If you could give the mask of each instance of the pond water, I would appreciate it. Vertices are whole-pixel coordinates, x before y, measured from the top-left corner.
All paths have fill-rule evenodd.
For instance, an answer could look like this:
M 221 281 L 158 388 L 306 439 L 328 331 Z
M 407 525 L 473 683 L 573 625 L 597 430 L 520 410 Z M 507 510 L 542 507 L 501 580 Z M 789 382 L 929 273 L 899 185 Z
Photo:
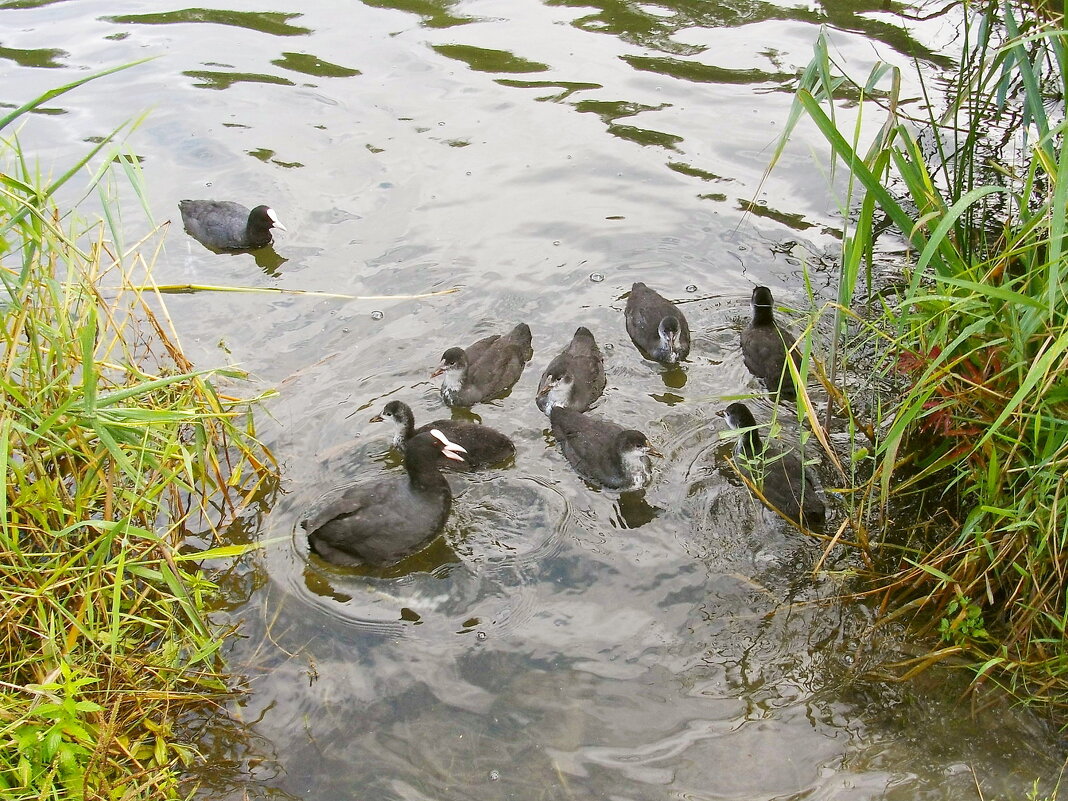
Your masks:
M 23 146 L 57 172 L 94 138 L 147 111 L 128 141 L 139 159 L 155 220 L 173 220 L 154 271 L 158 281 L 373 296 L 460 291 L 430 298 L 355 300 L 312 294 L 190 293 L 168 299 L 183 345 L 197 366 L 238 364 L 278 392 L 259 428 L 284 467 L 282 491 L 232 527 L 233 540 L 263 540 L 267 547 L 222 574 L 218 623 L 232 628 L 226 656 L 248 693 L 199 727 L 205 799 L 903 799 L 1022 798 L 1037 779 L 1048 789 L 1063 760 L 1063 744 L 1038 721 L 996 698 L 962 696 L 967 676 L 934 670 L 909 683 L 879 682 L 871 668 L 913 654 L 906 631 L 872 627 L 870 609 L 840 600 L 853 556 L 836 552 L 815 571 L 823 546 L 781 525 L 752 501 L 726 467 L 720 412 L 730 397 L 760 390 L 742 366 L 737 344 L 753 285 L 768 284 L 787 307 L 810 309 L 802 275 L 809 273 L 817 305 L 831 297 L 845 175 L 828 176 L 821 138 L 803 127 L 771 176 L 761 182 L 820 26 L 826 25 L 837 58 L 862 77 L 878 58 L 908 68 L 915 57 L 931 76 L 951 65 L 955 20 L 893 4 L 602 0 L 313 0 L 188 8 L 158 2 L 0 0 L 0 101 L 13 105 L 94 70 L 153 55 L 156 59 L 49 102 L 19 133 Z M 391 398 L 408 402 L 420 423 L 448 414 L 429 375 L 444 351 L 522 322 L 533 329 L 535 357 L 508 398 L 474 407 L 472 415 L 514 437 L 515 463 L 500 471 L 450 478 L 457 498 L 444 535 L 423 552 L 385 572 L 333 568 L 310 556 L 297 521 L 341 488 L 399 468 L 383 426 L 367 422 Z M 565 463 L 533 401 L 539 374 L 580 324 L 591 328 L 604 350 L 609 387 L 594 413 L 645 431 L 664 455 L 645 494 L 620 498 L 588 487 Z M 187 196 L 272 204 L 289 230 L 257 254 L 215 255 L 183 233 L 176 203 Z M 638 357 L 623 328 L 623 297 L 637 279 L 684 303 L 695 342 L 685 368 L 666 372 Z M 122 201 L 131 243 L 147 226 L 130 192 Z M 770 416 L 771 404 L 755 400 L 758 420 Z

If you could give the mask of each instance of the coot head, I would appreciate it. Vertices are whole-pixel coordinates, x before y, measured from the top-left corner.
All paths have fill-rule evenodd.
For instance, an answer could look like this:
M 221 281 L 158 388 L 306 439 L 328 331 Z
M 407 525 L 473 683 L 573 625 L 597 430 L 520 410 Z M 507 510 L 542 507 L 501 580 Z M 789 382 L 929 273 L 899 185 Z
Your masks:
M 537 404 L 544 413 L 550 414 L 552 408 L 558 406 L 569 407 L 575 384 L 574 378 L 568 371 L 562 371 L 558 373 L 548 373 L 543 377 L 542 385 L 537 394 Z
M 638 430 L 628 429 L 620 432 L 617 436 L 615 443 L 615 449 L 619 456 L 620 463 L 629 488 L 638 489 L 647 485 L 651 479 L 652 471 L 651 456 L 662 456 L 659 452 L 654 449 L 644 433 Z
M 448 372 L 458 371 L 462 372 L 467 366 L 467 359 L 465 351 L 459 347 L 451 347 L 443 353 L 440 363 L 437 369 L 432 373 L 432 377 Z
M 379 414 L 371 418 L 369 422 L 381 422 L 388 421 L 392 423 L 395 429 L 394 438 L 394 445 L 401 445 L 414 432 L 414 416 L 410 407 L 402 401 L 393 400 L 387 403 Z
M 688 344 L 684 349 L 681 328 L 678 318 L 671 316 L 666 316 L 660 322 L 658 328 L 663 350 L 666 355 L 665 361 L 672 363 L 678 362 L 685 355 L 683 351 L 688 349 Z
M 751 303 L 754 325 L 765 325 L 770 324 L 773 320 L 773 312 L 774 302 L 771 290 L 765 286 L 756 286 L 752 292 Z
M 260 239 L 265 238 L 270 239 L 270 232 L 272 228 L 284 231 L 288 230 L 281 222 L 273 209 L 265 205 L 259 205 L 251 210 L 247 222 L 250 239 Z
M 742 429 L 743 432 L 738 442 L 736 450 L 750 456 L 759 455 L 761 442 L 754 416 L 747 406 L 739 402 L 728 405 L 723 414 L 732 429 Z

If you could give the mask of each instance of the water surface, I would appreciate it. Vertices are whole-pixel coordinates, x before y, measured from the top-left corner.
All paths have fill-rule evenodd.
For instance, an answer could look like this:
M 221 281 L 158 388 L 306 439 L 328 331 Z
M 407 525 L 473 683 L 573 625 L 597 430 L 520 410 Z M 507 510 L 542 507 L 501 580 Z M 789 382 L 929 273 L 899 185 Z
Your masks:
M 460 287 L 457 293 L 428 299 L 350 301 L 311 295 L 194 293 L 169 299 L 186 353 L 200 366 L 238 364 L 280 391 L 259 429 L 284 466 L 282 491 L 233 526 L 232 537 L 267 541 L 266 548 L 221 575 L 220 624 L 235 627 L 226 650 L 248 693 L 200 729 L 206 798 L 397 799 L 962 799 L 1018 798 L 1057 772 L 1063 751 L 1040 722 L 996 699 L 961 703 L 965 677 L 941 671 L 901 685 L 871 678 L 879 663 L 914 654 L 906 631 L 872 627 L 867 607 L 838 601 L 854 563 L 837 551 L 814 572 L 823 547 L 786 528 L 756 505 L 727 469 L 719 417 L 726 398 L 760 391 L 742 365 L 737 345 L 753 285 L 768 284 L 782 303 L 803 310 L 827 300 L 842 223 L 843 174 L 827 174 L 822 139 L 804 127 L 769 178 L 764 175 L 815 38 L 825 24 L 838 58 L 861 77 L 878 58 L 906 67 L 916 58 L 930 76 L 951 65 L 954 21 L 938 15 L 921 25 L 904 6 L 883 3 L 543 2 L 532 0 L 258 3 L 189 8 L 150 2 L 17 2 L 0 2 L 0 101 L 13 105 L 87 72 L 149 55 L 157 59 L 56 99 L 24 125 L 19 139 L 52 170 L 126 119 L 150 112 L 131 137 L 156 221 L 173 220 L 154 273 L 160 282 L 264 287 L 357 295 L 410 295 Z M 472 412 L 516 439 L 516 463 L 503 471 L 452 479 L 457 500 L 444 537 L 392 571 L 334 569 L 310 556 L 296 523 L 333 492 L 399 467 L 387 450 L 388 431 L 367 421 L 390 399 L 405 400 L 421 423 L 447 414 L 429 377 L 442 352 L 523 320 L 534 330 L 535 358 L 510 396 Z M 532 400 L 541 370 L 581 324 L 592 329 L 605 352 L 609 389 L 594 412 L 646 432 L 665 456 L 645 494 L 619 498 L 592 489 L 572 474 Z M 270 250 L 233 256 L 212 254 L 181 232 L 176 202 L 187 196 L 272 204 L 289 229 Z M 638 357 L 622 326 L 624 295 L 637 279 L 684 303 L 696 341 L 685 369 L 666 372 Z M 131 192 L 123 204 L 131 243 L 146 226 Z M 752 406 L 766 420 L 773 407 L 759 398 Z

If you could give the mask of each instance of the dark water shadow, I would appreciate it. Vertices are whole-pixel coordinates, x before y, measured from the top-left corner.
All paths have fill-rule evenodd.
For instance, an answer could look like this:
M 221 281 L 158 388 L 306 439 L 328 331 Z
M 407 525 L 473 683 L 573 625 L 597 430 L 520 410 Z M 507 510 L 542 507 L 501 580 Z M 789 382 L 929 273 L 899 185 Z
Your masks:
M 312 29 L 291 24 L 290 20 L 302 17 L 301 13 L 239 11 L 222 9 L 189 8 L 175 11 L 154 13 L 118 15 L 100 17 L 104 21 L 119 24 L 143 24 L 148 25 L 202 23 L 237 27 L 277 36 L 301 36 L 313 33 Z
M 650 505 L 646 499 L 644 490 L 622 493 L 617 500 L 613 509 L 613 517 L 611 524 L 623 529 L 637 529 L 655 520 L 664 509 Z
M 22 67 L 39 68 L 61 68 L 68 66 L 58 61 L 69 56 L 66 50 L 50 48 L 36 49 L 14 49 L 0 46 L 0 60 L 7 60 L 12 61 Z
M 213 248 L 203 243 L 199 243 L 207 250 L 217 255 L 223 255 L 233 257 L 251 255 L 257 265 L 264 274 L 271 278 L 281 277 L 281 266 L 289 260 L 278 253 L 271 244 L 263 248 L 238 250 Z

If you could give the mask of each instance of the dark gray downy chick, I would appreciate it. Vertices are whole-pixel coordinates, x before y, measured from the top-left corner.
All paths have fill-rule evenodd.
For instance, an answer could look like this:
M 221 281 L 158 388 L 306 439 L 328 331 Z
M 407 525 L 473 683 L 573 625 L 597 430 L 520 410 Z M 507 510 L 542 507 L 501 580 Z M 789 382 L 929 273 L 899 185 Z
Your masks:
M 741 346 L 744 363 L 749 372 L 760 379 L 771 393 L 778 393 L 783 399 L 792 400 L 796 397 L 795 387 L 786 362 L 788 351 L 799 371 L 802 358 L 796 349 L 790 350 L 795 343 L 795 337 L 788 329 L 778 326 L 774 319 L 773 309 L 774 303 L 771 291 L 767 287 L 759 286 L 753 290 L 751 302 L 752 308 L 752 321 L 741 333 Z
M 568 346 L 550 362 L 540 379 L 536 400 L 537 407 L 548 416 L 552 407 L 566 407 L 582 412 L 588 410 L 604 391 L 606 382 L 602 355 L 593 335 L 586 327 L 579 327 Z
M 641 282 L 635 282 L 632 287 L 625 308 L 626 329 L 632 340 L 644 357 L 668 365 L 678 364 L 688 356 L 690 349 L 690 332 L 686 318 L 677 306 Z
M 660 456 L 642 432 L 624 428 L 614 423 L 564 407 L 553 406 L 549 415 L 553 434 L 567 460 L 582 478 L 607 489 L 625 492 L 644 488 L 651 480 L 652 472 L 650 456 Z
M 803 464 L 796 454 L 771 443 L 763 443 L 757 430 L 755 419 L 748 407 L 741 403 L 731 403 L 723 413 L 731 429 L 743 429 L 735 447 L 736 466 L 761 492 L 769 505 L 797 524 L 815 528 L 822 526 L 826 517 L 825 505 L 819 494 L 819 482 L 814 470 Z
M 520 323 L 506 335 L 493 335 L 478 341 L 465 350 L 457 347 L 446 350 L 437 369 L 431 376 L 445 375 L 441 386 L 441 396 L 447 406 L 469 407 L 477 403 L 495 398 L 507 392 L 519 379 L 527 362 L 533 356 L 530 328 L 524 323 Z

